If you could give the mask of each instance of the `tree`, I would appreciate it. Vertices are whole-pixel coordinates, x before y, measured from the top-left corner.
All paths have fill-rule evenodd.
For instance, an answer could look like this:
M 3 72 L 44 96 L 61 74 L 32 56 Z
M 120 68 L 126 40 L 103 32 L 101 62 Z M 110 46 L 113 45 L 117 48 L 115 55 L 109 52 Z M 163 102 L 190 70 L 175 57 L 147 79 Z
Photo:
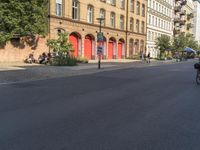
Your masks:
M 195 40 L 193 36 L 190 34 L 184 35 L 183 34 L 179 35 L 180 36 L 174 38 L 173 45 L 173 50 L 178 51 L 182 51 L 185 49 L 183 48 L 189 47 L 193 49 L 198 49 L 198 44 Z
M 165 51 L 165 50 L 170 48 L 171 47 L 170 38 L 169 36 L 165 35 L 161 35 L 161 36 L 157 38 L 156 43 L 157 48 L 160 50 L 160 60 L 162 56 L 162 55 Z
M 68 33 L 64 32 L 66 33 L 60 33 L 58 39 L 51 39 L 47 40 L 47 46 L 48 46 L 55 51 L 58 52 L 59 55 L 52 59 L 51 64 L 53 65 L 57 65 L 61 66 L 66 65 L 73 66 L 77 64 L 77 59 L 72 55 L 70 55 L 70 52 L 73 52 L 73 48 L 71 43 L 69 41 L 68 37 Z
M 72 45 L 69 41 L 68 37 L 68 33 L 66 32 L 62 33 L 59 33 L 59 35 L 58 39 L 51 39 L 47 40 L 47 46 L 48 46 L 52 49 L 58 52 L 62 55 L 63 54 L 69 53 L 69 52 L 73 51 L 73 49 Z
M 28 0 L 30 1 L 24 0 L 1 0 L 0 5 L 0 44 L 4 43 L 9 40 L 16 37 L 24 37 L 28 36 L 30 37 L 34 36 L 38 34 L 41 35 L 46 35 L 48 31 L 48 0 Z

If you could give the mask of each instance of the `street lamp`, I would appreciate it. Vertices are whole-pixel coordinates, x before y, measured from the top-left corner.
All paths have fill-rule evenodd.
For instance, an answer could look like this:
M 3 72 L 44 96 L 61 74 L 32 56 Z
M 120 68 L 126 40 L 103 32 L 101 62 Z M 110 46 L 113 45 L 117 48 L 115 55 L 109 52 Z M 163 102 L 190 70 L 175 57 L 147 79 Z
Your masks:
M 97 42 L 99 42 L 98 49 L 97 47 L 98 61 L 98 69 L 102 68 L 101 67 L 101 57 L 103 49 L 103 45 L 104 39 L 102 31 L 101 33 L 102 23 L 105 19 L 106 18 L 97 18 L 97 20 L 98 20 L 100 24 L 99 28 L 99 32 L 97 34 Z

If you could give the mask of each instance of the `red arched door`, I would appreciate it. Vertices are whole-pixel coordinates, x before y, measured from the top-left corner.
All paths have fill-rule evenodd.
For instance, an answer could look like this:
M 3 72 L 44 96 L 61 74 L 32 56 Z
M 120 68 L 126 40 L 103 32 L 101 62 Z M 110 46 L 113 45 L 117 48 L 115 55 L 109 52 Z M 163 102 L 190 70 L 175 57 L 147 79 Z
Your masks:
M 84 42 L 84 57 L 90 60 L 91 58 L 92 60 L 92 38 L 90 36 L 86 36 Z
M 121 59 L 122 57 L 122 46 L 123 46 L 122 42 L 119 42 L 118 45 L 118 59 Z
M 73 34 L 71 34 L 69 38 L 69 41 L 72 43 L 74 51 L 73 54 L 76 58 L 78 55 L 78 42 L 79 40 L 77 35 Z
M 113 59 L 113 55 L 114 47 L 114 42 L 112 41 L 111 40 L 108 44 L 108 59 Z

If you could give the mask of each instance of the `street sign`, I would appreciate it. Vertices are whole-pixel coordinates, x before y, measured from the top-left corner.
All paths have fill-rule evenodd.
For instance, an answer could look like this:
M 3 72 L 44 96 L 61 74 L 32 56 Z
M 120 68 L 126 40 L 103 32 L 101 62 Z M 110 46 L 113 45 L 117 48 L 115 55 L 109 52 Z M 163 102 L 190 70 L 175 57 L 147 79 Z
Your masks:
M 102 32 L 100 33 L 99 31 L 97 34 L 97 42 L 103 42 L 104 41 L 104 37 Z
M 103 47 L 102 46 L 98 46 L 97 49 L 97 55 L 102 55 L 103 49 Z

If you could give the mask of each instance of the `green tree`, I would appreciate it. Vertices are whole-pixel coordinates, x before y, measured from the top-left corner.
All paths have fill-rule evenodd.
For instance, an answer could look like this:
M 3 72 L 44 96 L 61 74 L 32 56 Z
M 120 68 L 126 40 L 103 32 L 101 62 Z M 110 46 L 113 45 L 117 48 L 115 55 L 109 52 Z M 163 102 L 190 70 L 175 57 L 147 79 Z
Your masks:
M 19 37 L 34 36 L 38 34 L 41 35 L 46 35 L 48 31 L 48 0 L 28 0 L 30 1 L 24 0 L 1 0 L 0 5 L 0 42 L 1 44 L 15 37 Z
M 168 49 L 172 46 L 171 45 L 170 37 L 166 35 L 162 35 L 156 39 L 156 45 L 157 47 L 160 51 L 160 60 L 162 56 L 166 49 Z
M 47 42 L 47 46 L 48 46 L 52 49 L 58 52 L 62 55 L 64 55 L 65 54 L 73 51 L 73 49 L 72 45 L 69 41 L 68 36 L 69 35 L 66 31 L 65 33 L 60 33 L 58 37 L 58 39 L 48 39 Z
M 198 44 L 195 40 L 193 36 L 190 34 L 184 35 L 183 34 L 179 35 L 180 36 L 174 38 L 173 45 L 173 50 L 178 51 L 182 51 L 185 49 L 183 48 L 189 47 L 193 49 L 198 49 Z
M 77 60 L 73 55 L 69 55 L 71 54 L 69 53 L 74 51 L 72 45 L 69 41 L 68 37 L 68 33 L 64 32 L 66 33 L 60 33 L 58 39 L 51 39 L 47 40 L 47 46 L 48 46 L 55 51 L 58 52 L 59 55 L 52 59 L 51 64 L 53 65 L 57 65 L 61 66 L 66 65 L 73 66 L 77 64 Z

